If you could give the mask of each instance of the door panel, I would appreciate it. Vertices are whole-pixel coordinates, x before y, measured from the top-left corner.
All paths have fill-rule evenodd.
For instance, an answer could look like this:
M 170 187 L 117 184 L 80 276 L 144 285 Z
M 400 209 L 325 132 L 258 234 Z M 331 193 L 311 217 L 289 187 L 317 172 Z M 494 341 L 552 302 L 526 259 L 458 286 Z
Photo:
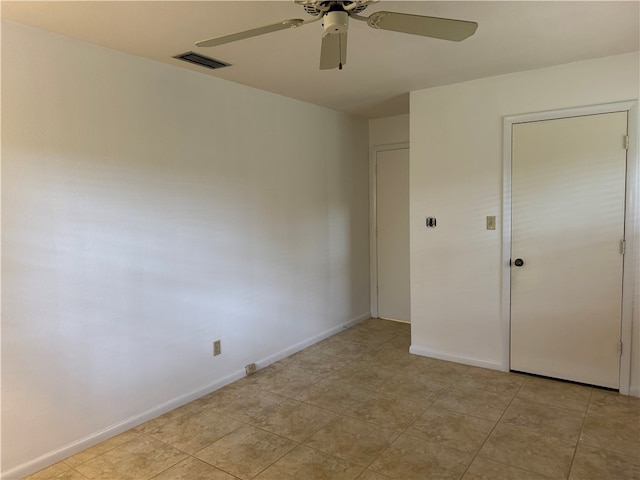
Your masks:
M 376 183 L 377 261 L 378 299 L 378 317 L 410 321 L 410 282 L 409 259 L 409 150 L 404 148 L 377 152 L 376 159 Z
M 626 153 L 623 140 L 627 130 L 627 113 L 622 112 L 517 124 L 512 129 L 512 261 L 519 258 L 525 263 L 511 268 L 511 369 L 613 388 L 619 387 L 619 361 L 618 344 L 620 340 L 623 258 L 619 245 L 624 236 L 625 175 Z

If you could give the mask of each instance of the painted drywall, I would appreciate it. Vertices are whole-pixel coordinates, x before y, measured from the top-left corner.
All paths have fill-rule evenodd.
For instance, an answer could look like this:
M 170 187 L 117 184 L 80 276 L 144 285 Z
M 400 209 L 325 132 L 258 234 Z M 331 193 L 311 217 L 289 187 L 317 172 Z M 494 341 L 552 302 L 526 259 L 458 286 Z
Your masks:
M 2 470 L 25 473 L 69 453 L 237 377 L 245 364 L 281 356 L 369 315 L 368 188 L 368 123 L 362 119 L 188 71 L 18 25 L 3 23 L 2 34 Z M 222 341 L 222 356 L 212 357 L 212 341 Z
M 502 123 L 505 116 L 635 99 L 639 96 L 638 52 L 597 59 L 412 92 L 410 120 L 411 156 L 410 164 L 412 343 L 412 351 L 425 353 L 492 368 L 500 368 L 502 355 L 501 334 L 501 214 L 503 163 Z M 636 293 L 633 345 L 632 393 L 640 394 L 640 328 Z M 495 232 L 484 229 L 486 215 L 496 215 L 498 220 Z M 424 217 L 437 217 L 437 228 L 425 229 Z
M 409 114 L 398 115 L 373 119 L 369 120 L 369 147 L 409 143 Z

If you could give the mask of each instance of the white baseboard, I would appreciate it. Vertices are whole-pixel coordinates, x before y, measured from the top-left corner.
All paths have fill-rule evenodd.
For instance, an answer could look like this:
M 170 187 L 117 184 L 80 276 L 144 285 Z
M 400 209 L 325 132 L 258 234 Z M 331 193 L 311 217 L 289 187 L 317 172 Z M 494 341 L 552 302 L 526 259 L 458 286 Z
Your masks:
M 5 480 L 17 480 L 50 466 L 99 443 L 197 399 L 245 376 L 244 366 L 238 370 L 223 378 L 189 393 L 176 397 L 142 413 L 128 418 L 122 421 L 32 460 L 0 473 L 0 479 Z M 371 317 L 368 312 L 297 343 L 281 351 L 255 362 L 258 368 L 263 368 L 271 364 L 363 321 Z
M 630 388 L 629 395 L 632 396 L 636 397 L 640 397 L 640 386 L 631 386 Z
M 411 345 L 409 351 L 413 354 L 434 358 L 447 361 L 484 368 L 503 371 L 503 367 L 501 362 L 495 362 L 457 355 L 450 354 L 425 347 L 415 345 Z

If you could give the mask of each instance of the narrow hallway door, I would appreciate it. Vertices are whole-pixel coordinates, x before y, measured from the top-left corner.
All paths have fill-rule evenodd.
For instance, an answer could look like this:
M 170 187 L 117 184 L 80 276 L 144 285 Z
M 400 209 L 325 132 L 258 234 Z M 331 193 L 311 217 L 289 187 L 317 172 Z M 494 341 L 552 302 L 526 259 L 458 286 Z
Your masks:
M 378 151 L 376 155 L 376 198 L 377 244 L 378 316 L 382 318 L 410 321 L 410 281 L 409 258 L 409 148 L 400 148 L 392 150 Z

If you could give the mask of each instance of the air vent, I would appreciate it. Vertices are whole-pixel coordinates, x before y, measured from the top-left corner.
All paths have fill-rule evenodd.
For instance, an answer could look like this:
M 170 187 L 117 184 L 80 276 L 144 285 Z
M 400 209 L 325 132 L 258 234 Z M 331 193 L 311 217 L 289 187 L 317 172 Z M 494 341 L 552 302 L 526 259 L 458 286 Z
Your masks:
M 230 66 L 231 64 L 208 57 L 199 54 L 191 51 L 173 57 L 187 62 L 205 67 L 211 69 L 217 69 Z

